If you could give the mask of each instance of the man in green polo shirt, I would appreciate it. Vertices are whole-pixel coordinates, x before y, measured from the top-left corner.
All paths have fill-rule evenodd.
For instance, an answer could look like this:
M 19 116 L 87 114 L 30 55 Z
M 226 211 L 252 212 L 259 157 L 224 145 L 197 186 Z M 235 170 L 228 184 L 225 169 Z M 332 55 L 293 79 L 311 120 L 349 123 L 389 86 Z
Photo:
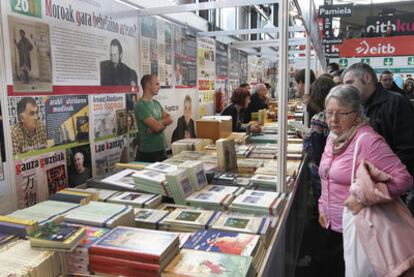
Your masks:
M 157 95 L 160 89 L 160 84 L 156 75 L 150 74 L 142 76 L 141 85 L 143 89 L 143 97 L 138 102 L 135 108 L 135 113 L 138 130 L 140 138 L 140 143 L 136 159 L 137 161 L 150 162 L 163 161 L 166 157 L 166 138 L 163 130 L 169 125 L 172 124 L 171 116 L 164 110 L 159 102 L 152 98 Z

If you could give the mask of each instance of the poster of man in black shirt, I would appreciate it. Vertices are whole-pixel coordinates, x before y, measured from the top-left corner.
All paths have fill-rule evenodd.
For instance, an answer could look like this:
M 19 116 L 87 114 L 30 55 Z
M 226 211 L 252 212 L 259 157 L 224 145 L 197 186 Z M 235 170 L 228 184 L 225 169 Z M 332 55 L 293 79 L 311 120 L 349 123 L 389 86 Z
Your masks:
M 137 86 L 137 75 L 136 71 L 130 68 L 122 62 L 123 50 L 120 41 L 117 39 L 113 39 L 110 44 L 110 59 L 100 62 L 101 86 L 115 86 L 119 85 L 128 86 Z

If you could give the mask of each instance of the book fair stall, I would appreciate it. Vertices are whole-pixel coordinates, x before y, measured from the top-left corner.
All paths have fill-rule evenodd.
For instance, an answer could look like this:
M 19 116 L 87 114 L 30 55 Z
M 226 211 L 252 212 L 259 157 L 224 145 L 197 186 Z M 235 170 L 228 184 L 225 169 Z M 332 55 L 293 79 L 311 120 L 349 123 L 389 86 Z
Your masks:
M 91 0 L 9 0 L 0 2 L 1 21 L 0 52 L 1 120 L 0 201 L 0 275 L 35 276 L 294 276 L 304 224 L 308 185 L 308 175 L 302 140 L 298 133 L 307 133 L 307 114 L 300 99 L 288 99 L 290 56 L 295 50 L 289 46 L 301 44 L 306 77 L 305 91 L 309 93 L 309 77 L 312 60 L 314 70 L 321 72 L 326 66 L 320 38 L 314 1 L 235 0 L 174 4 L 170 1 L 121 0 L 117 1 Z M 173 123 L 163 130 L 167 141 L 168 158 L 160 162 L 148 163 L 135 161 L 139 140 L 135 106 L 144 93 L 139 81 L 147 74 L 157 75 L 161 89 L 155 98 L 170 115 Z M 253 86 L 270 82 L 278 97 L 269 101 L 269 108 L 253 112 L 251 121 L 260 125 L 261 133 L 252 132 L 250 123 L 246 124 L 246 132 L 232 132 L 232 117 L 219 115 L 218 102 L 228 103 L 232 92 L 243 83 Z M 210 31 L 206 20 L 198 16 L 204 11 L 221 11 L 227 8 L 278 4 L 277 26 Z M 295 26 L 290 18 L 292 10 L 301 15 L 302 24 Z M 249 35 L 265 36 L 269 39 L 248 40 Z

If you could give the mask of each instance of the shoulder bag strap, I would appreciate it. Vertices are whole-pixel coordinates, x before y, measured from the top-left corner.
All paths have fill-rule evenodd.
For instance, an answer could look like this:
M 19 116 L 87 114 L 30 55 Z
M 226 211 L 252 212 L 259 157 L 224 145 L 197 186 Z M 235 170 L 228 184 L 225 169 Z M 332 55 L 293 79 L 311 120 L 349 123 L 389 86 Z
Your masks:
M 354 150 L 353 157 L 352 169 L 351 176 L 351 182 L 352 184 L 355 180 L 356 164 L 356 162 L 357 154 L 359 146 L 360 141 L 362 137 L 366 135 L 366 133 L 362 133 L 357 139 Z

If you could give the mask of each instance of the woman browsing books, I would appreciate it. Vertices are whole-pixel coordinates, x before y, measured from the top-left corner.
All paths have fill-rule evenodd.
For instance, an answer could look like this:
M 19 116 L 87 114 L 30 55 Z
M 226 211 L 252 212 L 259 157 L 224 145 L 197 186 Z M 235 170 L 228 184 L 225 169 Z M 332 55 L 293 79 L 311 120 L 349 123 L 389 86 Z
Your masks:
M 243 88 L 237 88 L 233 93 L 231 100 L 231 104 L 226 107 L 220 115 L 228 115 L 232 117 L 232 132 L 245 132 L 246 128 L 242 124 L 244 120 L 245 111 L 248 106 L 250 102 L 250 93 L 247 89 Z M 252 125 L 250 131 L 253 132 L 260 132 L 261 128 L 257 125 Z

